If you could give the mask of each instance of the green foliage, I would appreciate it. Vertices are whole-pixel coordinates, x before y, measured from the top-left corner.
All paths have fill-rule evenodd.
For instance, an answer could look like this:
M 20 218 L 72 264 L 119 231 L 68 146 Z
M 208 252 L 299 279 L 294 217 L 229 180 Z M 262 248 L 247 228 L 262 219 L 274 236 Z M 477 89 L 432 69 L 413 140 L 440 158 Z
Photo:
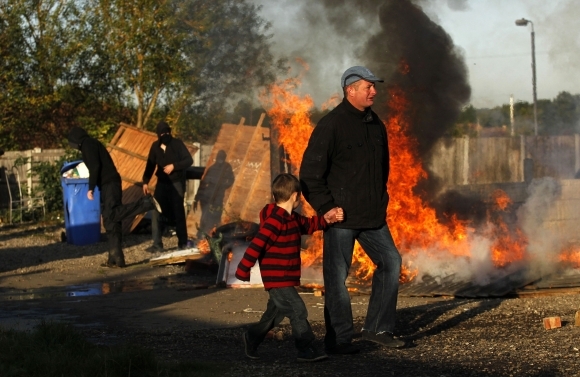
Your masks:
M 560 92 L 554 100 L 542 99 L 537 101 L 538 130 L 540 135 L 555 135 L 570 134 L 579 132 L 580 118 L 580 95 L 573 95 L 567 92 Z M 465 125 L 469 123 L 475 123 L 485 128 L 491 128 L 510 127 L 511 123 L 510 116 L 510 107 L 507 103 L 493 108 L 474 109 L 471 105 L 463 109 L 456 122 L 456 126 L 451 132 L 451 136 L 463 136 L 466 130 Z M 520 135 L 534 135 L 534 114 L 533 103 L 520 101 L 514 104 L 514 118 L 515 134 Z
M 185 376 L 220 376 L 225 372 L 226 366 L 206 363 L 165 363 L 157 361 L 155 356 L 151 351 L 132 345 L 98 346 L 89 342 L 70 324 L 42 322 L 33 332 L 22 332 L 0 329 L 0 375 L 4 377 L 25 377 L 98 376 L 118 377 L 135 376 L 151 377 L 164 376 L 187 377 Z
M 32 165 L 32 173 L 38 176 L 39 180 L 39 186 L 38 190 L 44 192 L 46 211 L 51 215 L 63 218 L 63 193 L 61 185 L 61 177 L 60 170 L 66 161 L 75 161 L 81 159 L 80 152 L 78 151 L 68 149 L 66 154 L 53 163 L 47 162 L 40 162 Z
M 110 138 L 120 121 L 149 129 L 162 119 L 166 119 L 177 129 L 194 138 L 211 138 L 217 133 L 226 113 L 226 104 L 241 93 L 245 94 L 273 81 L 284 61 L 276 62 L 270 52 L 269 24 L 258 16 L 258 7 L 245 0 L 177 0 L 169 1 L 147 0 L 5 0 L 0 3 L 0 55 L 3 65 L 0 75 L 0 149 L 15 150 L 64 147 L 67 131 L 74 126 L 80 126 L 100 139 Z

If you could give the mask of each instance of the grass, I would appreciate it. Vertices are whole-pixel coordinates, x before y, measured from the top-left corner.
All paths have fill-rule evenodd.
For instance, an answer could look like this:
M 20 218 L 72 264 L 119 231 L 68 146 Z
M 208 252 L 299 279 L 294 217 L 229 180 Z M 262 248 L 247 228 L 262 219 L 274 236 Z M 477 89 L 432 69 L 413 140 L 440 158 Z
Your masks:
M 196 376 L 209 377 L 221 375 L 227 370 L 226 366 L 208 363 L 189 362 L 185 363 L 167 363 L 157 361 L 152 351 L 132 345 L 105 346 L 92 344 L 71 325 L 60 323 L 42 323 L 32 331 L 26 332 L 0 329 L 0 377 L 60 377 L 64 376 L 93 377 L 101 376 L 112 377 L 179 377 Z

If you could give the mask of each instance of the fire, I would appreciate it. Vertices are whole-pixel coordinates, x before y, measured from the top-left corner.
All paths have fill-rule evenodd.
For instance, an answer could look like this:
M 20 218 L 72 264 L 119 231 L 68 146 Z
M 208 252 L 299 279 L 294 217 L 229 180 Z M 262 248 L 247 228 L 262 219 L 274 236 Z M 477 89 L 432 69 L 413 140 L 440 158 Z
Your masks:
M 442 223 L 434 208 L 430 207 L 415 191 L 421 181 L 428 178 L 417 152 L 417 141 L 409 135 L 410 123 L 408 115 L 411 110 L 412 105 L 403 91 L 398 87 L 389 88 L 390 99 L 387 104 L 389 108 L 389 117 L 385 122 L 389 139 L 390 167 L 388 189 L 390 200 L 388 209 L 385 215 L 394 240 L 401 254 L 408 256 L 406 264 L 402 266 L 400 279 L 402 283 L 411 281 L 418 275 L 418 269 L 412 265 L 413 256 L 420 252 L 435 256 L 454 257 L 471 257 L 471 241 L 476 231 L 468 222 L 459 220 L 454 216 L 450 216 Z M 288 161 L 293 168 L 292 173 L 297 174 L 303 154 L 314 126 L 310 119 L 310 112 L 313 107 L 313 102 L 310 96 L 301 97 L 293 92 L 301 85 L 298 77 L 279 82 L 261 95 L 262 102 L 267 109 L 273 126 L 279 133 L 279 141 L 283 146 L 288 156 Z M 503 217 L 512 202 L 504 192 L 498 191 L 493 195 L 494 209 L 488 215 L 487 237 L 491 239 L 493 244 L 491 252 L 493 262 L 496 267 L 502 267 L 512 262 L 524 259 L 528 240 L 517 227 L 508 225 Z M 369 281 L 376 267 L 370 260 L 357 242 L 353 252 L 353 267 L 355 277 L 361 281 Z M 322 263 L 322 233 L 318 232 L 309 241 L 307 250 L 303 253 L 302 262 L 304 266 Z M 313 215 L 314 211 L 307 203 L 302 202 L 303 213 L 308 216 Z M 334 104 L 338 103 L 339 97 L 335 96 L 329 102 Z M 403 65 L 403 72 L 409 72 L 408 66 Z
M 508 207 L 512 202 L 505 192 L 501 190 L 496 190 L 492 196 L 494 204 L 492 214 L 488 214 L 488 221 L 492 221 L 496 225 L 491 231 L 490 238 L 495 240 L 491 251 L 491 257 L 493 262 L 496 267 L 503 267 L 512 262 L 524 259 L 526 250 L 528 243 L 527 238 L 519 228 L 511 229 L 501 215 L 506 213 Z
M 558 257 L 559 262 L 569 265 L 573 268 L 580 269 L 580 247 L 576 246 L 567 246 Z
M 209 243 L 206 238 L 202 239 L 197 243 L 197 247 L 199 250 L 201 254 L 208 254 L 211 252 L 209 244 Z
M 288 161 L 293 168 L 292 173 L 298 175 L 303 155 L 314 126 L 310 119 L 310 110 L 314 107 L 314 102 L 310 96 L 301 97 L 294 93 L 301 83 L 300 76 L 287 79 L 271 86 L 268 92 L 264 91 L 260 96 L 265 108 L 269 108 L 268 112 L 271 122 L 278 132 L 279 141 L 288 155 Z M 322 232 L 317 232 L 309 239 L 306 251 L 302 253 L 302 265 L 307 266 L 315 264 L 321 264 L 322 256 Z M 302 211 L 305 216 L 311 216 L 316 214 L 309 204 L 302 198 Z M 308 70 L 308 66 L 302 61 L 298 61 L 304 68 L 304 72 Z

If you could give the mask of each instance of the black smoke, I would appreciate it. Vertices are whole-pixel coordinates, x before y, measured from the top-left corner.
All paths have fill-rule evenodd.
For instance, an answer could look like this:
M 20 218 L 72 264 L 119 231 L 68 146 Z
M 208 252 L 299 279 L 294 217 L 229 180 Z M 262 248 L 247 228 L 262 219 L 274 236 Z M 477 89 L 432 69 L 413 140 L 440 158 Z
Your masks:
M 410 125 L 410 135 L 417 140 L 419 157 L 424 163 L 425 170 L 429 171 L 427 163 L 434 144 L 452 128 L 462 108 L 470 99 L 471 89 L 468 83 L 468 72 L 460 51 L 454 44 L 449 34 L 426 14 L 420 5 L 408 0 L 324 0 L 327 20 L 334 25 L 336 32 L 352 39 L 353 33 L 361 35 L 365 24 L 372 25 L 378 22 L 379 26 L 370 37 L 360 44 L 361 48 L 352 52 L 360 59 L 360 64 L 368 67 L 376 75 L 385 79 L 385 84 L 377 87 L 379 91 L 373 109 L 384 119 L 388 119 L 388 100 L 393 88 L 401 88 L 410 102 L 408 117 Z M 426 199 L 436 206 L 435 194 L 440 190 L 433 174 L 429 174 L 429 179 L 421 184 L 417 191 Z M 448 200 L 445 200 L 445 209 L 455 213 Z M 460 203 L 460 197 L 453 198 Z

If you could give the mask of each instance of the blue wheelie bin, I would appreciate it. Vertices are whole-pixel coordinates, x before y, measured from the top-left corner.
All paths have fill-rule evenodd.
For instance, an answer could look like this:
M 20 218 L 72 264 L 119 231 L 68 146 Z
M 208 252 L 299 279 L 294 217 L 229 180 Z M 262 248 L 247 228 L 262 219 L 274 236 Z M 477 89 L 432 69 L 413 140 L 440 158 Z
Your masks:
M 61 169 L 61 183 L 63 191 L 65 226 L 67 242 L 76 245 L 86 245 L 96 243 L 100 241 L 101 226 L 100 193 L 96 186 L 93 193 L 95 199 L 91 201 L 87 198 L 87 194 L 89 186 L 89 182 L 88 178 L 67 178 L 63 177 L 63 173 L 74 168 L 83 161 L 66 162 Z

